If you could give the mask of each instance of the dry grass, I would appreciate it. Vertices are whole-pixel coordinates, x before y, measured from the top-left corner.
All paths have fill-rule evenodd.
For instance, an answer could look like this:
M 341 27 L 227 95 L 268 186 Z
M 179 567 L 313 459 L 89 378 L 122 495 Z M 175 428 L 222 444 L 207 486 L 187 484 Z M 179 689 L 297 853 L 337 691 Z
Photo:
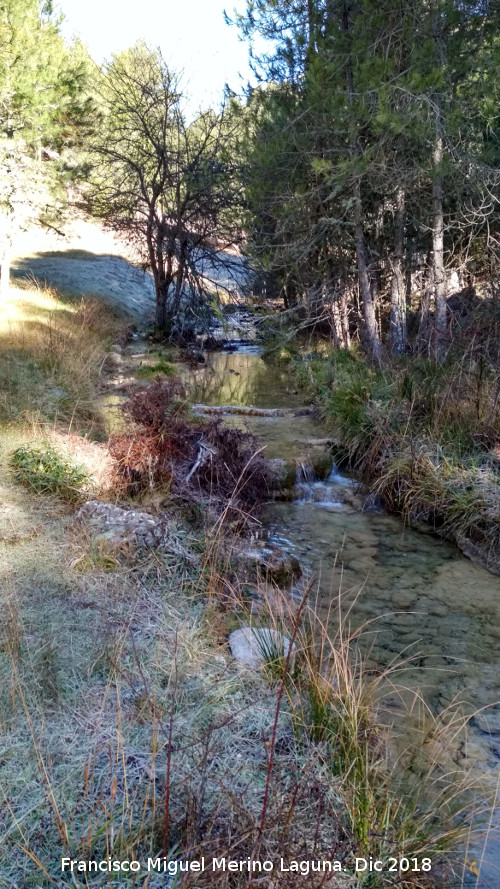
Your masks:
M 443 534 L 476 547 L 481 562 L 498 573 L 500 569 L 500 515 L 499 511 L 500 467 L 496 454 L 500 433 L 500 417 L 498 348 L 489 362 L 481 350 L 477 355 L 471 347 L 466 352 L 450 356 L 443 366 L 424 359 L 402 359 L 381 370 L 368 367 L 358 356 L 351 352 L 332 353 L 326 357 L 317 356 L 298 365 L 299 380 L 315 391 L 328 424 L 343 446 L 343 455 L 360 474 L 364 481 L 381 496 L 387 508 L 400 513 L 411 523 L 428 522 Z
M 0 419 L 6 422 L 41 424 L 50 423 L 76 432 L 83 431 L 94 436 L 103 436 L 105 427 L 96 403 L 96 386 L 101 376 L 107 347 L 123 335 L 124 323 L 109 306 L 94 299 L 66 300 L 50 289 L 39 286 L 34 282 L 27 282 L 25 288 L 12 289 L 7 300 L 0 309 Z
M 230 508 L 221 513 L 207 542 L 195 538 L 181 522 L 172 520 L 167 545 L 129 558 L 97 549 L 91 537 L 75 539 L 71 520 L 57 502 L 42 503 L 25 489 L 11 489 L 22 512 L 36 519 L 41 532 L 6 548 L 5 620 L 0 648 L 0 722 L 8 743 L 1 758 L 0 876 L 7 886 L 71 887 L 156 886 L 155 877 L 135 882 L 127 876 L 61 874 L 61 857 L 147 861 L 147 857 L 200 858 L 287 860 L 338 859 L 346 866 L 343 874 L 273 872 L 274 886 L 358 887 L 365 879 L 353 871 L 353 857 L 373 854 L 386 858 L 393 852 L 448 862 L 448 851 L 472 827 L 472 806 L 461 809 L 468 778 L 462 774 L 441 775 L 438 765 L 446 719 L 420 726 L 419 743 L 398 757 L 381 716 L 385 686 L 393 696 L 397 677 L 389 671 L 382 679 L 368 672 L 356 653 L 356 639 L 344 624 L 333 634 L 306 605 L 300 622 L 297 603 L 275 589 L 258 584 L 251 599 L 224 552 L 224 527 Z M 295 656 L 287 663 L 271 657 L 264 670 L 255 674 L 240 670 L 228 654 L 228 631 L 247 622 L 273 626 L 295 638 Z M 245 871 L 183 875 L 182 886 L 244 889 L 253 876 Z M 412 872 L 365 885 L 431 886 L 427 872 Z M 451 731 L 466 729 L 452 720 Z
M 164 885 L 141 869 L 141 879 L 61 874 L 61 856 L 85 860 L 140 860 L 165 855 L 174 860 L 219 857 L 274 861 L 273 886 L 340 887 L 374 886 L 427 887 L 435 884 L 426 872 L 385 875 L 379 881 L 354 873 L 353 858 L 372 854 L 385 860 L 392 854 L 433 859 L 433 874 L 462 860 L 448 851 L 470 832 L 472 805 L 463 806 L 468 776 L 441 773 L 437 756 L 448 731 L 465 731 L 464 722 L 444 718 L 427 725 L 412 749 L 396 755 L 380 715 L 385 689 L 397 687 L 396 676 L 372 677 L 356 655 L 356 639 L 344 629 L 332 636 L 309 607 L 299 622 L 296 606 L 276 590 L 260 588 L 262 607 L 256 620 L 295 636 L 295 656 L 278 670 L 275 660 L 259 674 L 238 670 L 222 640 L 233 618 L 249 621 L 244 604 L 211 601 L 211 619 L 208 625 L 196 570 L 159 551 L 128 569 L 79 575 L 64 565 L 65 592 L 45 586 L 44 597 L 29 601 L 25 586 L 11 587 L 0 663 L 3 675 L 10 666 L 12 680 L 4 683 L 1 717 L 10 742 L 0 765 L 3 800 L 0 841 L 4 855 L 0 873 L 7 886 L 95 887 Z M 244 872 L 183 875 L 182 886 L 249 887 L 252 874 Z M 288 861 L 336 859 L 344 862 L 344 874 L 279 872 L 280 857 Z M 40 614 L 37 626 L 32 625 L 33 612 Z

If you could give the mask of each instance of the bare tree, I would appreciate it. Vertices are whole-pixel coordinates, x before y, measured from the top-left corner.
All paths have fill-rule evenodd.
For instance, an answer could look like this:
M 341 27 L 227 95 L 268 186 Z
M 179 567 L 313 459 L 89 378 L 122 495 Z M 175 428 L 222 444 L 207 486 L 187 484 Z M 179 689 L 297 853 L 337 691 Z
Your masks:
M 100 78 L 101 126 L 92 146 L 93 163 L 92 184 L 89 199 L 91 210 L 135 244 L 146 267 L 152 270 L 156 295 L 156 326 L 172 336 L 185 334 L 197 310 L 207 305 L 207 278 L 216 276 L 222 262 L 232 265 L 224 250 L 238 241 L 240 230 L 236 223 L 239 200 L 239 191 L 229 149 L 230 125 L 226 116 L 209 111 L 201 114 L 188 126 L 182 110 L 182 97 L 178 77 L 168 69 L 159 51 L 151 51 L 142 43 L 112 59 Z

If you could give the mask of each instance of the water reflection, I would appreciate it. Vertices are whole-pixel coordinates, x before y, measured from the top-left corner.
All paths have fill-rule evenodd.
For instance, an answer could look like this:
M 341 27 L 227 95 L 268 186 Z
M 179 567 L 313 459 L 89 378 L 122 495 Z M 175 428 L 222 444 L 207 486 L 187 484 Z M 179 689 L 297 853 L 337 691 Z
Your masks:
M 286 369 L 268 366 L 259 355 L 246 352 L 240 353 L 214 352 L 206 354 L 206 363 L 193 370 L 185 368 L 181 373 L 189 386 L 190 396 L 195 402 L 213 405 L 227 405 L 250 406 L 265 408 L 274 407 L 278 408 L 299 406 L 304 402 L 290 381 L 290 376 Z

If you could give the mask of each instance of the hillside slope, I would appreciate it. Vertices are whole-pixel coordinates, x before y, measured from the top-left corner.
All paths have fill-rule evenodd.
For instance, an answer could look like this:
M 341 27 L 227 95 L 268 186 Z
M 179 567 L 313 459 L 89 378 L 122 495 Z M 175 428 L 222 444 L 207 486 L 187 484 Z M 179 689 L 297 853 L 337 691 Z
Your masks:
M 65 226 L 63 235 L 53 230 L 34 228 L 19 235 L 14 245 L 14 258 L 12 264 L 13 279 L 34 277 L 39 281 L 69 295 L 92 295 L 104 298 L 126 310 L 134 318 L 146 320 L 152 315 L 154 308 L 154 288 L 152 276 L 133 263 L 135 258 L 125 242 L 103 229 L 99 224 L 80 215 Z

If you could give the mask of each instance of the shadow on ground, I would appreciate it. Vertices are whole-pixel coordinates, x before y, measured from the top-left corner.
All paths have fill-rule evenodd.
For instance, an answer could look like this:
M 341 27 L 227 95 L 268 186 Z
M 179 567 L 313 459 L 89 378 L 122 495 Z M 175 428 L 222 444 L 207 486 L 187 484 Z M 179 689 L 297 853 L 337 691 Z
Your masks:
M 142 321 L 154 312 L 154 290 L 152 276 L 121 257 L 106 254 L 102 255 L 83 250 L 68 249 L 67 251 L 40 252 L 26 258 L 16 259 L 12 265 L 12 275 L 14 279 L 33 278 L 68 295 L 91 295 L 108 300 Z

